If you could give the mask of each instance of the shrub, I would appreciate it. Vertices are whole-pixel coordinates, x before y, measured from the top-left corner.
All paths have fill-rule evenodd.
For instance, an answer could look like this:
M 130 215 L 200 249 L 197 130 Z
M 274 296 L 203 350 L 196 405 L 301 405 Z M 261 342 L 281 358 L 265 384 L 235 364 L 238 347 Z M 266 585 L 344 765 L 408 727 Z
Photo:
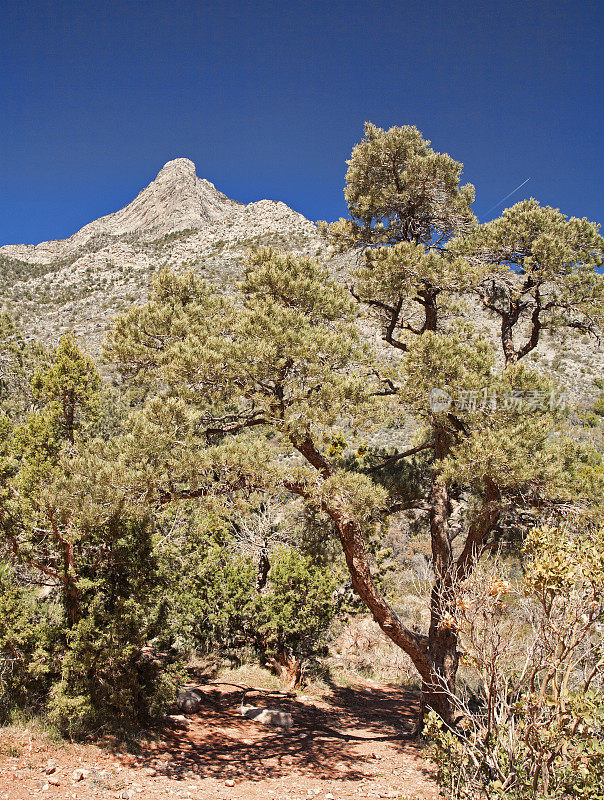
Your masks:
M 227 531 L 217 519 L 206 518 L 194 523 L 163 557 L 162 572 L 171 578 L 170 597 L 170 619 L 171 639 L 162 643 L 203 652 L 214 650 L 237 657 L 251 648 L 264 664 L 269 665 L 285 680 L 294 686 L 301 679 L 304 660 L 322 652 L 322 640 L 335 612 L 335 582 L 332 565 L 316 566 L 311 558 L 285 545 L 276 546 L 267 555 L 270 563 L 265 587 L 258 584 L 258 554 L 236 552 Z
M 167 668 L 162 659 L 154 658 L 148 645 L 164 625 L 165 605 L 160 596 L 160 577 L 152 549 L 153 528 L 149 520 L 116 516 L 105 524 L 83 529 L 80 533 L 79 567 L 76 581 L 80 610 L 77 620 L 66 631 L 66 650 L 63 660 L 60 680 L 53 686 L 50 714 L 52 720 L 68 735 L 78 735 L 87 729 L 106 725 L 122 727 L 142 722 L 159 713 L 174 699 L 178 681 L 184 679 L 177 667 Z
M 439 769 L 439 780 L 448 797 L 458 800 L 479 797 L 512 800 L 559 800 L 578 797 L 599 800 L 604 797 L 604 662 L 600 629 L 604 614 L 604 530 L 576 532 L 568 529 L 544 527 L 533 530 L 525 546 L 528 567 L 522 591 L 512 586 L 498 568 L 457 589 L 457 617 L 448 622 L 458 630 L 463 646 L 465 671 L 476 689 L 454 698 L 458 714 L 455 727 L 447 726 L 432 713 L 427 727 Z

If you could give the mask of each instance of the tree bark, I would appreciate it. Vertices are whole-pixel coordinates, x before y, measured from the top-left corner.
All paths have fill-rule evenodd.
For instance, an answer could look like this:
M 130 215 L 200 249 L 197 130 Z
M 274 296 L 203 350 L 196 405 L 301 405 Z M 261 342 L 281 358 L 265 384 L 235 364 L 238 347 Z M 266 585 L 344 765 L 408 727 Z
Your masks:
M 424 306 L 425 316 L 424 322 L 421 329 L 420 334 L 429 331 L 436 332 L 438 321 L 438 309 L 437 300 L 440 290 L 436 288 L 433 287 L 418 291 L 419 302 Z
M 385 634 L 410 657 L 422 680 L 422 692 L 420 717 L 416 730 L 420 732 L 426 711 L 433 710 L 449 725 L 453 726 L 455 682 L 459 663 L 458 638 L 454 623 L 455 599 L 455 587 L 460 579 L 467 577 L 481 553 L 488 535 L 499 518 L 501 497 L 497 486 L 485 475 L 486 491 L 482 509 L 470 526 L 464 547 L 457 561 L 453 559 L 449 526 L 450 500 L 447 486 L 436 468 L 430 494 L 430 528 L 435 580 L 431 595 L 430 608 L 431 619 L 428 638 L 407 629 L 378 591 L 372 579 L 361 524 L 336 503 L 323 504 L 323 508 L 333 521 L 343 549 L 353 588 L 366 605 Z M 307 437 L 295 446 L 325 479 L 335 474 L 335 468 L 315 447 L 311 437 Z M 450 447 L 449 434 L 443 427 L 435 428 L 434 448 L 437 461 L 445 457 Z M 287 489 L 303 496 L 308 494 L 303 486 L 287 483 Z
M 429 502 L 431 536 L 435 579 L 430 602 L 431 619 L 428 637 L 406 627 L 378 590 L 373 580 L 361 522 L 350 513 L 344 500 L 335 497 L 321 502 L 321 507 L 332 520 L 343 550 L 353 589 L 363 601 L 380 627 L 390 640 L 408 655 L 418 672 L 422 682 L 421 716 L 417 730 L 421 730 L 424 713 L 432 709 L 448 724 L 453 724 L 455 679 L 459 661 L 457 636 L 453 621 L 456 582 L 470 573 L 490 531 L 500 515 L 500 497 L 497 488 L 485 478 L 486 492 L 483 508 L 469 529 L 465 546 L 456 563 L 453 559 L 449 528 L 450 506 L 449 491 L 436 466 Z M 309 431 L 303 438 L 293 440 L 292 444 L 324 480 L 336 474 L 336 468 L 316 447 Z M 212 489 L 205 487 L 174 493 L 163 493 L 160 497 L 161 504 L 181 498 L 192 498 L 235 491 L 252 486 L 243 475 L 231 484 Z M 272 667 L 292 686 L 300 679 L 302 663 L 293 656 L 282 654 L 270 660 Z M 450 432 L 444 427 L 435 428 L 434 448 L 437 461 L 443 459 L 450 446 Z M 316 502 L 315 492 L 303 481 L 284 479 L 282 487 L 305 499 Z
M 299 659 L 291 652 L 284 650 L 277 653 L 269 661 L 270 666 L 274 669 L 279 678 L 286 684 L 287 688 L 292 689 L 299 687 L 301 683 L 303 661 Z
M 257 567 L 256 588 L 256 592 L 261 592 L 266 586 L 267 581 L 270 568 L 270 564 L 266 548 L 264 546 L 260 554 Z
M 539 285 L 534 287 L 534 300 L 535 304 L 531 316 L 530 336 L 522 347 L 516 348 L 513 341 L 514 328 L 518 324 L 522 308 L 520 301 L 510 301 L 510 309 L 506 312 L 498 309 L 493 304 L 487 304 L 488 308 L 500 314 L 502 319 L 501 338 L 506 365 L 516 363 L 537 347 L 540 337 L 542 323 L 541 316 L 543 308 Z
M 517 305 L 511 307 L 510 312 L 502 314 L 501 340 L 506 364 L 512 364 L 516 363 L 518 359 L 518 355 L 514 347 L 513 340 L 513 330 L 519 318 L 519 310 Z
M 442 479 L 437 464 L 433 478 L 430 495 L 430 531 L 433 567 L 435 577 L 430 600 L 430 622 L 428 640 L 431 665 L 430 681 L 423 681 L 422 692 L 421 717 L 431 709 L 440 715 L 447 724 L 452 724 L 451 696 L 455 691 L 455 683 L 458 664 L 458 637 L 453 626 L 454 598 L 452 566 L 452 551 L 449 526 L 451 508 L 448 488 Z M 436 427 L 434 437 L 436 464 L 447 455 L 450 445 L 448 433 L 441 427 Z
M 430 525 L 435 581 L 431 595 L 430 609 L 431 619 L 428 637 L 422 636 L 406 628 L 378 591 L 371 577 L 369 562 L 360 523 L 334 504 L 324 505 L 324 509 L 334 522 L 344 553 L 354 590 L 363 600 L 386 635 L 410 657 L 422 680 L 422 693 L 420 719 L 416 730 L 420 732 L 426 711 L 433 710 L 448 724 L 452 726 L 454 709 L 451 697 L 455 691 L 455 682 L 459 659 L 457 634 L 453 625 L 455 565 L 453 561 L 449 530 L 450 503 L 448 489 L 436 470 L 433 480 L 430 497 Z M 296 448 L 326 477 L 333 475 L 336 469 L 315 447 L 308 435 Z M 434 445 L 437 460 L 444 458 L 450 446 L 449 435 L 445 429 L 436 427 Z

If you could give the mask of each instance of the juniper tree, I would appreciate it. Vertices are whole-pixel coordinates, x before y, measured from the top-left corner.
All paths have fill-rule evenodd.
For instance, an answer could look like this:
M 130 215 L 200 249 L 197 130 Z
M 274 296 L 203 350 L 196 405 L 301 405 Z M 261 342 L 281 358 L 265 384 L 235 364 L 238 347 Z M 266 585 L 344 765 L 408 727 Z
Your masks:
M 75 735 L 108 722 L 130 722 L 162 708 L 173 688 L 173 671 L 169 670 L 162 676 L 159 664 L 144 656 L 143 648 L 161 625 L 161 600 L 157 597 L 159 578 L 152 547 L 153 523 L 147 514 L 125 503 L 94 475 L 88 477 L 84 491 L 80 493 L 73 472 L 79 450 L 87 446 L 87 432 L 96 414 L 100 380 L 95 365 L 69 337 L 64 338 L 47 368 L 34 373 L 32 393 L 38 404 L 15 426 L 7 416 L 0 417 L 0 556 L 9 562 L 13 586 L 0 579 L 0 590 L 7 590 L 6 603 L 0 603 L 0 647 L 11 651 L 18 664 L 9 687 L 14 704 L 45 706 L 62 730 Z M 39 598 L 39 587 L 44 587 L 44 598 Z
M 97 409 L 99 399 L 100 377 L 93 361 L 87 354 L 81 352 L 72 334 L 66 334 L 61 339 L 51 365 L 44 371 L 40 370 L 35 373 L 32 382 L 34 398 L 45 407 L 47 413 L 53 414 L 69 442 L 73 445 L 76 430 L 81 427 L 87 417 L 93 417 Z
M 318 564 L 312 556 L 304 554 L 281 533 L 275 532 L 271 513 L 264 516 L 266 502 L 257 502 L 253 496 L 234 496 L 222 504 L 216 500 L 201 507 L 193 502 L 165 506 L 160 515 L 161 538 L 156 548 L 170 611 L 166 628 L 162 633 L 160 646 L 176 647 L 181 652 L 192 651 L 224 655 L 231 659 L 239 659 L 243 653 L 253 651 L 263 664 L 274 671 L 291 686 L 299 685 L 306 661 L 323 650 L 325 633 L 334 615 L 336 575 L 333 564 Z M 259 570 L 258 551 L 263 554 Z M 263 525 L 270 520 L 268 532 Z M 265 492 L 258 499 L 267 500 Z
M 62 519 L 56 514 L 54 501 L 47 491 L 62 472 L 59 464 L 61 453 L 74 445 L 76 433 L 85 419 L 93 414 L 99 392 L 100 378 L 92 360 L 80 351 L 71 336 L 64 336 L 48 367 L 36 371 L 31 380 L 31 395 L 38 402 L 23 421 L 8 430 L 3 448 L 6 454 L 5 464 L 12 466 L 0 496 L 0 524 L 15 561 L 23 563 L 59 585 L 66 614 L 72 625 L 78 620 L 80 604 L 74 557 L 74 537 L 68 511 Z

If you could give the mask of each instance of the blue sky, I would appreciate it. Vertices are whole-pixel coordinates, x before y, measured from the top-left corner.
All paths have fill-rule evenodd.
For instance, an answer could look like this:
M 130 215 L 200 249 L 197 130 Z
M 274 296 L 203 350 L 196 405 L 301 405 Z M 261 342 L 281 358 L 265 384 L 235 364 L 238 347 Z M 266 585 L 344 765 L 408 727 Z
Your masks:
M 569 214 L 602 221 L 602 37 L 604 16 L 600 2 L 439 2 L 408 0 L 277 2 L 88 1 L 0 2 L 0 89 L 4 119 L 0 127 L 0 244 L 67 237 L 89 221 L 128 203 L 171 157 L 186 156 L 196 161 L 198 173 L 233 198 L 246 202 L 266 197 L 283 201 L 311 219 L 333 219 L 346 213 L 342 192 L 346 161 L 367 119 L 382 127 L 415 123 L 435 147 L 465 163 L 464 179 L 477 185 L 476 213 L 483 222 L 523 197 L 532 196 Z M 494 205 L 529 177 L 529 181 L 503 205 Z

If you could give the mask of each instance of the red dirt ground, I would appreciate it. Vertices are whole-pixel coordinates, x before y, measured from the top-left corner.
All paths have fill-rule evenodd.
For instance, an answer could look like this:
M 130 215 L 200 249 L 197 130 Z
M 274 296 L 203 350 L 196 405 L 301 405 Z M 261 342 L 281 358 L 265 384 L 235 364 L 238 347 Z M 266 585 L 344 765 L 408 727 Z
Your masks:
M 269 692 L 249 695 L 245 703 L 285 709 L 291 713 L 295 724 L 289 732 L 245 720 L 239 715 L 240 689 L 216 683 L 199 686 L 206 701 L 200 713 L 188 716 L 172 715 L 148 737 L 136 754 L 90 745 L 60 745 L 21 727 L 0 731 L 0 800 L 30 800 L 37 797 L 61 800 L 91 800 L 99 798 L 120 798 L 124 800 L 156 800 L 173 797 L 179 800 L 311 800 L 357 800 L 361 798 L 414 798 L 437 800 L 438 794 L 434 781 L 434 769 L 418 744 L 396 737 L 409 729 L 417 709 L 415 698 L 392 687 L 366 681 L 353 687 L 332 687 L 320 700 L 300 695 L 295 698 L 271 697 Z M 46 776 L 45 768 L 49 759 L 56 760 L 56 772 Z M 72 774 L 78 769 L 89 770 L 85 778 L 75 782 Z

